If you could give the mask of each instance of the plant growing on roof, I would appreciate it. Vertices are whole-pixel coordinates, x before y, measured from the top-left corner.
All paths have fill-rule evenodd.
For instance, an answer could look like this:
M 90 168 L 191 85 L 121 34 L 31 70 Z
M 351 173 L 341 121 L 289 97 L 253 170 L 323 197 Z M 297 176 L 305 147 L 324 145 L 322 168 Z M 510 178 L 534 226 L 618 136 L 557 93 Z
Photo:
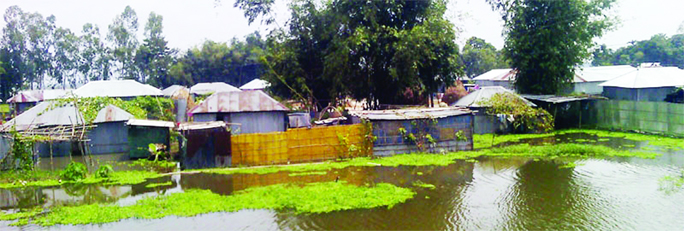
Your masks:
M 110 104 L 120 108 L 127 112 L 128 112 L 138 119 L 146 119 L 149 117 L 169 121 L 173 121 L 175 117 L 173 113 L 174 105 L 173 101 L 171 99 L 146 96 L 137 97 L 131 100 L 125 101 L 119 98 L 101 97 L 79 97 L 70 93 L 64 98 L 56 99 L 52 105 L 45 110 L 47 111 L 59 107 L 70 105 L 75 105 L 83 116 L 83 120 L 87 123 L 92 123 L 95 119 L 99 111 Z
M 534 132 L 547 132 L 553 129 L 554 117 L 545 110 L 540 108 L 538 109 L 533 108 L 519 97 L 511 93 L 498 93 L 487 99 L 479 102 L 480 105 L 488 107 L 486 112 L 491 115 L 504 114 L 513 116 L 514 119 L 512 123 L 516 130 L 523 129 Z

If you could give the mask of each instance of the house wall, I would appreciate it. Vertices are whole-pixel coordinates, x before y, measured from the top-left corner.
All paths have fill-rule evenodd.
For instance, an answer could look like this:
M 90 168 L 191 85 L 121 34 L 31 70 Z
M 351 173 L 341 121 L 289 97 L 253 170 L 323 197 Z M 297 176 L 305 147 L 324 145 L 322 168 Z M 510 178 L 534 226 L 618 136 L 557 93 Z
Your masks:
M 606 81 L 604 81 L 598 81 L 594 82 L 582 82 L 574 83 L 573 86 L 573 92 L 576 93 L 597 94 L 601 94 L 603 91 L 603 87 L 598 85 L 605 82 Z
M 148 149 L 150 143 L 160 143 L 166 145 L 166 147 L 169 147 L 170 132 L 169 128 L 163 127 L 156 127 L 134 126 L 129 126 L 128 132 L 129 158 L 144 158 L 150 156 Z
M 181 132 L 185 139 L 185 149 L 182 153 L 181 163 L 185 169 L 209 168 L 216 167 L 227 167 L 231 166 L 231 159 L 230 134 L 224 127 L 219 128 L 184 131 Z
M 121 153 L 125 153 L 129 152 L 128 135 L 128 126 L 125 125 L 125 121 L 120 121 L 118 122 L 113 122 L 97 123 L 95 128 L 94 128 L 89 132 L 88 137 L 90 139 L 89 146 L 91 154 L 97 155 L 100 154 Z
M 624 101 L 613 100 L 597 101 L 592 105 L 595 107 L 597 127 L 603 129 L 610 129 L 632 131 L 630 130 L 654 133 L 658 133 L 673 136 L 684 136 L 684 104 L 678 104 L 663 102 Z
M 485 86 L 501 86 L 507 89 L 513 89 L 513 85 L 511 81 L 503 81 L 485 80 L 474 80 L 475 84 L 479 85 L 480 87 Z
M 632 89 L 628 88 L 609 87 L 604 87 L 603 96 L 613 100 L 621 100 L 640 101 L 661 102 L 665 99 L 667 95 L 673 92 L 677 88 L 673 87 L 645 88 Z
M 398 154 L 418 152 L 429 152 L 433 153 L 446 152 L 451 152 L 463 150 L 472 150 L 473 119 L 473 115 L 467 114 L 436 119 L 436 124 L 431 120 L 422 120 L 418 121 L 412 120 L 384 120 L 370 121 L 373 125 L 373 135 L 377 137 L 373 147 L 373 155 L 378 156 L 388 156 Z M 407 132 L 415 135 L 422 134 L 430 134 L 436 142 L 432 147 L 419 148 L 414 144 L 407 142 L 399 132 L 400 128 L 404 128 Z M 466 140 L 456 140 L 456 134 L 458 131 L 462 131 Z
M 52 152 L 52 157 L 62 157 L 72 155 L 78 155 L 80 152 L 77 142 L 67 141 L 55 141 L 51 142 L 35 142 L 34 147 L 37 155 L 42 158 L 49 158 Z
M 204 122 L 217 121 L 217 114 L 215 113 L 203 113 L 199 114 L 194 114 L 192 115 L 194 122 Z
M 287 126 L 286 113 L 284 112 L 244 112 L 242 113 L 232 113 L 223 115 L 224 121 L 234 124 L 240 124 L 238 125 L 231 125 L 231 132 L 234 134 L 263 133 L 274 132 L 281 132 L 285 131 Z

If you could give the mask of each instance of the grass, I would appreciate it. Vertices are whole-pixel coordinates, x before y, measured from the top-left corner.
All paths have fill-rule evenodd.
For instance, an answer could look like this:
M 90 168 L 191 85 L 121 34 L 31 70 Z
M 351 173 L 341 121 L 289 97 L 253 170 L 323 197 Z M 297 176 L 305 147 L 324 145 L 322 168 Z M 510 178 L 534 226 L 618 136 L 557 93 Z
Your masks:
M 372 187 L 350 185 L 343 182 L 326 182 L 322 183 L 312 183 L 303 185 L 281 184 L 247 189 L 228 196 L 223 196 L 207 190 L 189 190 L 183 193 L 176 193 L 165 196 L 153 197 L 147 197 L 130 206 L 118 206 L 114 204 L 95 204 L 56 208 L 43 216 L 36 217 L 30 222 L 43 226 L 50 226 L 60 224 L 68 225 L 109 223 L 125 219 L 156 219 L 169 216 L 189 217 L 207 213 L 222 212 L 232 212 L 244 209 L 272 209 L 277 210 L 290 209 L 297 213 L 327 213 L 336 211 L 358 209 L 367 209 L 379 207 L 391 207 L 414 197 L 415 193 L 410 189 L 398 187 L 387 183 L 379 183 Z
M 326 171 L 312 171 L 314 172 L 310 172 L 292 173 L 287 176 L 293 177 L 298 176 L 318 175 L 325 175 L 329 173 Z
M 81 181 L 60 181 L 58 178 L 59 173 L 46 171 L 36 170 L 35 173 L 27 173 L 19 171 L 15 171 L 3 172 L 0 185 L 0 188 L 11 188 L 34 187 L 44 187 L 57 186 L 65 184 L 91 184 L 114 185 L 127 185 L 143 183 L 148 179 L 153 178 L 160 177 L 161 175 L 157 173 L 148 171 L 121 171 L 113 172 L 109 178 L 98 178 L 92 175 Z M 24 177 L 23 174 L 35 174 L 30 177 Z
M 555 133 L 545 133 L 541 134 L 508 134 L 504 135 L 486 134 L 473 134 L 473 145 L 474 149 L 480 149 L 489 148 L 496 145 L 504 143 L 513 142 L 518 142 L 523 139 L 529 139 L 550 137 L 555 135 Z
M 154 183 L 148 184 L 144 187 L 149 188 L 153 188 L 165 186 L 170 186 L 174 183 L 170 181 L 167 182 L 158 183 Z

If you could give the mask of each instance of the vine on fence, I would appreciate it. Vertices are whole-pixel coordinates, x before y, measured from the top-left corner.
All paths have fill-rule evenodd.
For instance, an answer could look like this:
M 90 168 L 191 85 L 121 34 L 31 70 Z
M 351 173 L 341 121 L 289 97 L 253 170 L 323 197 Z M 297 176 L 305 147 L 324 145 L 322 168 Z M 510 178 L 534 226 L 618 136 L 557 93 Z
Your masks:
M 361 124 L 362 124 L 362 132 L 363 137 L 361 142 L 357 144 L 351 143 L 349 139 L 350 133 L 344 135 L 337 133 L 338 140 L 340 145 L 336 148 L 338 153 L 338 158 L 351 158 L 363 156 L 372 156 L 373 143 L 377 140 L 377 137 L 372 134 L 372 123 L 364 120 Z
M 515 128 L 519 129 L 523 128 L 533 132 L 547 132 L 553 129 L 554 117 L 545 110 L 540 108 L 538 109 L 533 108 L 526 103 L 523 99 L 511 93 L 498 93 L 493 95 L 490 99 L 479 102 L 480 105 L 487 106 L 487 113 L 491 115 L 503 114 L 508 115 L 512 115 L 514 119 L 512 123 Z
M 92 123 L 95 119 L 99 111 L 110 104 L 120 108 L 129 113 L 138 119 L 144 119 L 151 118 L 169 121 L 173 121 L 175 117 L 173 113 L 174 105 L 173 101 L 171 99 L 147 96 L 137 97 L 128 101 L 117 98 L 103 97 L 91 97 L 85 98 L 76 96 L 72 94 L 64 98 L 56 99 L 54 104 L 45 111 L 67 105 L 77 105 L 79 112 L 83 115 L 85 123 Z
M 398 133 L 403 137 L 404 143 L 411 145 L 415 145 L 421 152 L 425 152 L 427 149 L 436 146 L 437 140 L 433 138 L 431 134 L 429 134 L 429 129 L 437 124 L 437 120 L 433 118 L 429 118 L 425 119 L 414 120 L 410 122 L 412 127 L 416 131 L 415 135 L 413 132 L 408 131 L 403 127 L 398 129 Z

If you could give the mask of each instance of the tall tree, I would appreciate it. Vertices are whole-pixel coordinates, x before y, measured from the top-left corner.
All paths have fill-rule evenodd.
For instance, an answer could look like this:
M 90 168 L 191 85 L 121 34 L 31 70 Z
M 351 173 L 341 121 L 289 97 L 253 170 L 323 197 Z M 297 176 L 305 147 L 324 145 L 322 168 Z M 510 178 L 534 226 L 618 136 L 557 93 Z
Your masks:
M 141 73 L 141 82 L 147 82 L 155 86 L 165 87 L 173 84 L 168 77 L 168 73 L 175 51 L 169 48 L 165 39 L 162 34 L 163 28 L 163 17 L 152 12 L 149 15 L 148 21 L 145 26 L 145 37 L 144 44 L 137 49 L 136 56 L 136 63 Z
M 592 39 L 601 35 L 612 26 L 612 21 L 604 12 L 611 7 L 615 0 L 570 0 L 560 1 L 538 0 L 488 0 L 494 7 L 501 10 L 505 26 L 504 30 L 506 38 L 504 53 L 509 60 L 512 67 L 518 70 L 516 80 L 514 84 L 518 92 L 530 94 L 556 94 L 573 80 L 575 67 L 589 57 L 590 49 L 593 45 Z
M 118 15 L 109 26 L 109 32 L 107 38 L 114 46 L 112 51 L 113 53 L 113 57 L 118 61 L 117 70 L 119 76 L 128 79 L 138 79 L 139 75 L 137 67 L 134 62 L 134 55 L 139 45 L 136 35 L 138 28 L 138 20 L 136 12 L 129 6 L 126 6 L 122 14 Z
M 62 28 L 56 29 L 54 37 L 55 47 L 55 54 L 52 74 L 58 84 L 62 85 L 63 88 L 76 88 L 78 84 L 83 82 L 78 79 L 76 74 L 78 70 L 79 54 L 79 37 L 68 29 Z
M 32 86 L 29 88 L 42 88 L 46 74 L 51 71 L 54 54 L 52 52 L 54 44 L 55 22 L 55 17 L 51 16 L 44 18 L 40 13 L 26 13 L 23 15 L 23 19 L 25 26 L 25 31 L 28 41 L 28 48 L 25 52 L 27 53 L 29 69 L 27 73 L 28 75 L 27 81 Z
M 505 68 L 509 67 L 502 54 L 491 44 L 480 38 L 474 37 L 470 37 L 467 41 L 462 51 L 462 61 L 464 66 L 465 72 L 468 77 L 474 77 L 493 69 Z
M 23 32 L 24 26 L 22 19 L 24 12 L 17 6 L 11 6 L 6 11 L 3 18 L 6 24 L 3 29 L 2 42 L 2 49 L 0 56 L 4 65 L 5 72 L 2 76 L 0 84 L 0 94 L 4 100 L 5 99 L 10 98 L 13 93 L 22 88 L 26 78 L 29 69 L 27 63 L 28 58 L 25 52 L 27 49 L 26 38 Z
M 110 52 L 101 39 L 100 35 L 99 26 L 88 23 L 83 26 L 82 33 L 80 37 L 80 60 L 78 64 L 78 70 L 83 77 L 83 81 L 86 82 L 92 80 L 108 80 L 111 75 L 111 62 L 112 58 Z

